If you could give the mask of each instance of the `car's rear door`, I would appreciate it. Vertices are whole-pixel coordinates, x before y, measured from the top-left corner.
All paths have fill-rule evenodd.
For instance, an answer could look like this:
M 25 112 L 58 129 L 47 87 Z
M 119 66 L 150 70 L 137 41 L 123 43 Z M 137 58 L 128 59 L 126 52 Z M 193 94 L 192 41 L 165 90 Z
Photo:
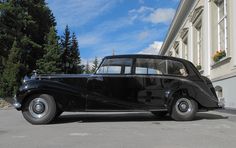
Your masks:
M 144 104 L 145 104 L 146 108 L 149 109 L 164 109 L 165 97 L 164 98 L 165 93 L 164 82 L 166 81 L 163 76 L 166 71 L 166 60 L 152 58 L 154 59 L 146 58 L 136 58 L 135 67 L 136 81 L 143 81 L 143 87 L 144 87 L 138 94 L 138 101 Z
M 137 58 L 135 64 L 135 68 L 136 80 L 139 81 L 143 80 L 143 85 L 144 89 L 138 93 L 138 99 L 139 101 L 144 103 L 148 109 L 152 110 L 159 109 L 166 109 L 167 98 L 169 94 L 170 93 L 175 91 L 178 90 L 183 81 L 188 75 L 188 73 L 186 69 L 182 63 L 174 60 L 172 60 L 161 58 L 152 58 L 154 59 L 146 58 Z

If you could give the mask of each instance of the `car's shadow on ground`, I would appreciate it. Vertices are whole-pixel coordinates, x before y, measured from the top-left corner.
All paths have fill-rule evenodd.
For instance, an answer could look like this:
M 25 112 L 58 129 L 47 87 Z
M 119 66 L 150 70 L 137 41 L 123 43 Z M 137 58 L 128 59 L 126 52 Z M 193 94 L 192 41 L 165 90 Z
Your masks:
M 126 122 L 145 121 L 175 121 L 168 115 L 164 117 L 157 117 L 150 113 L 80 113 L 76 114 L 72 113 L 74 114 L 63 114 L 56 120 L 51 124 L 59 124 L 76 122 L 80 123 L 99 122 Z M 227 116 L 223 116 L 218 114 L 210 113 L 204 112 L 206 113 L 197 113 L 196 118 L 195 116 L 194 120 L 204 120 L 202 119 L 211 120 L 225 119 L 229 118 Z
M 195 116 L 194 120 L 204 120 L 202 119 L 211 120 L 224 119 L 228 119 L 228 116 L 225 116 L 217 114 L 205 112 L 201 113 L 197 113 L 196 118 Z

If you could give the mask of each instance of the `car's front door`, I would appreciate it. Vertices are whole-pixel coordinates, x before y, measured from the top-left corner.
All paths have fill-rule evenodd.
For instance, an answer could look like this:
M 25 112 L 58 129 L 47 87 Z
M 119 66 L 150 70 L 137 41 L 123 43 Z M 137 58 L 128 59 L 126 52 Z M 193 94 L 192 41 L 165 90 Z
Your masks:
M 139 89 L 142 89 L 142 83 L 136 81 L 134 75 L 131 74 L 133 61 L 132 58 L 112 58 L 110 59 L 105 59 L 102 63 L 96 74 L 91 77 L 88 81 L 88 86 L 89 94 L 87 98 L 87 105 L 86 105 L 88 110 L 121 110 L 140 109 L 144 108 L 142 103 L 138 102 L 137 97 L 137 93 Z

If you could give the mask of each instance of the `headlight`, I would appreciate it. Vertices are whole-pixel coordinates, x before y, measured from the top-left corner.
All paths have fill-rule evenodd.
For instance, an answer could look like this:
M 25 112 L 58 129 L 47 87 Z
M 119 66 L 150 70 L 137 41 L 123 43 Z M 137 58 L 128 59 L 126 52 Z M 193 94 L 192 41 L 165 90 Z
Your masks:
M 30 77 L 26 75 L 25 75 L 22 81 L 22 84 L 28 81 L 29 79 L 30 81 Z

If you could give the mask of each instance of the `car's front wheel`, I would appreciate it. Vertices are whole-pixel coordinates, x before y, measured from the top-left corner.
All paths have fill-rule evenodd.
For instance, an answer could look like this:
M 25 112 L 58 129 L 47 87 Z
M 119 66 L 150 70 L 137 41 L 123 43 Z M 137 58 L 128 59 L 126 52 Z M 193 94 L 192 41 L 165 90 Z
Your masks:
M 171 116 L 174 120 L 179 121 L 188 121 L 193 120 L 193 119 L 195 116 L 198 109 L 198 105 L 196 101 L 187 97 L 182 97 L 174 101 L 173 106 L 172 104 L 172 109 Z
M 47 94 L 38 94 L 40 95 L 35 95 L 31 96 L 28 98 L 23 106 L 22 113 L 25 119 L 32 124 L 47 124 L 51 122 L 54 118 L 56 115 L 56 105 L 55 101 L 53 97 Z

